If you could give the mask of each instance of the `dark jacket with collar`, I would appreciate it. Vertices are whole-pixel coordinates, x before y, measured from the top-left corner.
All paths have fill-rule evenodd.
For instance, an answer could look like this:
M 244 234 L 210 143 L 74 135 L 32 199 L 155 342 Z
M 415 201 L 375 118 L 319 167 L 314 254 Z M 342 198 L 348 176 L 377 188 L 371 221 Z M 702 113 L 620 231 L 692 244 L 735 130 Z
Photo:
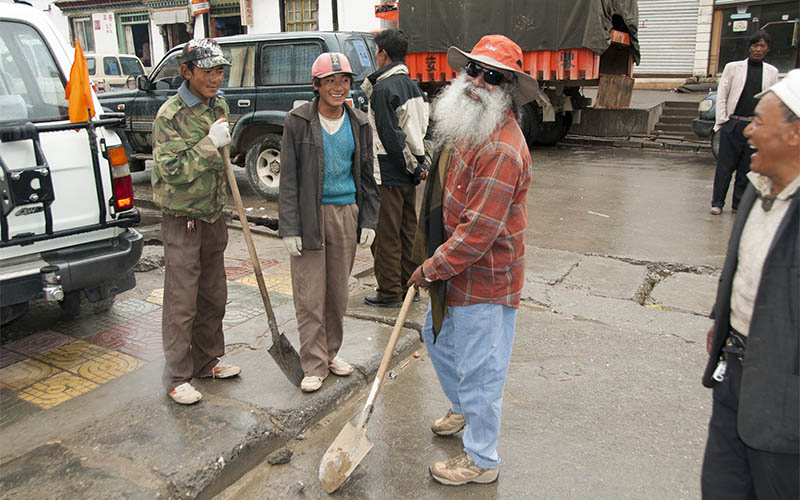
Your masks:
M 369 116 L 376 153 L 374 160 L 375 169 L 374 176 L 378 184 L 388 186 L 410 186 L 418 183 L 419 170 L 425 158 L 424 140 L 428 125 L 428 106 L 418 85 L 409 77 L 408 68 L 402 61 L 393 62 L 370 75 L 361 85 L 369 100 Z
M 765 260 L 755 301 L 744 359 L 738 413 L 738 431 L 741 438 L 747 445 L 755 449 L 777 453 L 798 453 L 800 447 L 800 189 L 790 197 L 790 204 L 771 244 Z M 715 383 L 712 377 L 729 329 L 732 284 L 738 261 L 738 249 L 744 225 L 755 203 L 759 203 L 754 187 L 750 184 L 742 198 L 732 232 L 712 314 L 715 321 L 715 330 L 709 358 L 703 378 L 703 386 L 713 387 Z
M 324 158 L 321 126 L 317 105 L 318 98 L 287 113 L 281 145 L 281 174 L 278 205 L 279 215 L 279 233 L 280 237 L 301 236 L 304 249 L 315 250 L 321 249 L 323 245 L 320 227 L 321 206 L 324 178 Z M 373 173 L 373 151 L 372 134 L 366 114 L 345 104 L 345 109 L 349 116 L 354 138 L 355 147 L 352 162 L 352 174 L 356 189 L 356 203 L 359 209 L 358 224 L 358 235 L 362 228 L 376 228 L 379 196 Z

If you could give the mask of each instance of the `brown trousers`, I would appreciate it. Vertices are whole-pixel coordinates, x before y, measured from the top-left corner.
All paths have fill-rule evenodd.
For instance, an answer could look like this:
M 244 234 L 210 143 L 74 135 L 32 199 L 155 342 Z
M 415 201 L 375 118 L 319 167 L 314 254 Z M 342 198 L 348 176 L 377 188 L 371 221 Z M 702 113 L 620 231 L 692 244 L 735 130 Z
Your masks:
M 164 248 L 165 276 L 162 323 L 162 339 L 165 358 L 165 365 L 162 378 L 164 386 L 168 391 L 213 368 L 224 353 L 225 344 L 222 326 L 227 297 L 227 287 L 224 263 L 224 252 L 229 238 L 224 216 L 220 216 L 213 225 L 196 219 L 193 231 L 187 228 L 187 218 L 162 214 L 161 233 Z
M 380 185 L 380 207 L 375 240 L 371 248 L 374 260 L 374 270 L 378 286 L 377 293 L 379 300 L 389 302 L 402 302 L 408 280 L 415 269 L 411 257 L 417 222 L 415 203 L 416 197 L 416 186 L 393 187 Z
M 303 250 L 300 257 L 291 257 L 291 274 L 294 303 L 300 338 L 300 353 L 301 364 L 305 375 L 325 377 L 328 373 L 328 363 L 337 355 L 343 339 L 343 323 L 349 297 L 348 281 L 354 262 L 357 241 L 358 205 L 326 205 L 321 205 L 321 229 L 323 246 L 321 250 Z

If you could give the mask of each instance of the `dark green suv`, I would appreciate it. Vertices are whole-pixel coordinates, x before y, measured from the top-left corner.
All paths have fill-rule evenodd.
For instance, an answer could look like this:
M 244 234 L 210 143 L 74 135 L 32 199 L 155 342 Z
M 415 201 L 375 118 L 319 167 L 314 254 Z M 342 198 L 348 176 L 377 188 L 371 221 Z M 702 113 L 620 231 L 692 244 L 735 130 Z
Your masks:
M 286 113 L 298 105 L 313 98 L 314 90 L 311 81 L 311 66 L 319 53 L 332 51 L 345 53 L 355 74 L 350 97 L 352 105 L 366 110 L 366 97 L 360 87 L 361 82 L 376 69 L 374 58 L 375 48 L 372 34 L 357 32 L 284 32 L 269 34 L 231 36 L 217 39 L 231 65 L 226 70 L 222 90 L 229 104 L 232 127 L 231 155 L 235 164 L 244 167 L 249 181 L 254 190 L 269 198 L 277 197 L 280 178 L 280 143 Z M 136 90 L 108 93 L 98 96 L 105 109 L 112 111 L 124 111 L 126 116 L 125 135 L 132 170 L 144 170 L 144 161 L 152 158 L 152 124 L 159 107 L 176 92 L 181 83 L 178 59 L 183 45 L 173 48 L 155 67 L 151 75 L 138 77 Z

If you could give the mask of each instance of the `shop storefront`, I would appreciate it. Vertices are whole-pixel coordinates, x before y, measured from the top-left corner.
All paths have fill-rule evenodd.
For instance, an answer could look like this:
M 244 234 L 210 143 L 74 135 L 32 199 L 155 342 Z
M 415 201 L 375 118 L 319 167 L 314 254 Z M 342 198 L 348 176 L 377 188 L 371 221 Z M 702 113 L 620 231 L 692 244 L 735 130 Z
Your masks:
M 239 0 L 223 0 L 215 1 L 211 0 L 211 10 L 209 14 L 209 33 L 211 37 L 221 37 L 247 33 L 247 27 L 242 25 L 242 21 Z
M 695 56 L 698 20 L 698 0 L 638 0 L 639 18 L 638 37 L 642 61 L 634 69 L 634 77 L 652 77 L 689 76 L 693 74 Z
M 798 47 L 800 39 L 800 4 L 797 0 L 789 1 L 753 1 L 717 0 L 715 6 L 710 63 L 710 71 L 718 75 L 728 62 L 747 58 L 750 36 L 760 30 L 766 31 L 772 37 L 772 48 L 765 60 L 774 65 L 783 73 L 800 66 L 800 52 Z

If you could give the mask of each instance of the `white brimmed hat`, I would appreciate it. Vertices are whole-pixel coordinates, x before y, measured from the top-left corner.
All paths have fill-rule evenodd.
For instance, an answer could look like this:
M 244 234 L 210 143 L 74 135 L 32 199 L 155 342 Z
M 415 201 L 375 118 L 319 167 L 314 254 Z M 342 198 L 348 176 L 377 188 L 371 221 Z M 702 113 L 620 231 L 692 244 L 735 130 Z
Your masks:
M 796 116 L 800 117 L 800 69 L 794 69 L 789 72 L 785 78 L 771 87 L 755 96 L 757 98 L 761 98 L 769 92 L 774 93 Z
M 517 75 L 517 85 L 515 96 L 519 105 L 525 104 L 533 100 L 538 96 L 539 88 L 537 80 L 522 70 L 522 50 L 517 44 L 507 37 L 502 35 L 486 35 L 477 42 L 469 54 L 453 46 L 448 49 L 447 60 L 449 66 L 458 71 L 465 66 L 468 61 L 472 60 L 484 66 L 509 71 Z

